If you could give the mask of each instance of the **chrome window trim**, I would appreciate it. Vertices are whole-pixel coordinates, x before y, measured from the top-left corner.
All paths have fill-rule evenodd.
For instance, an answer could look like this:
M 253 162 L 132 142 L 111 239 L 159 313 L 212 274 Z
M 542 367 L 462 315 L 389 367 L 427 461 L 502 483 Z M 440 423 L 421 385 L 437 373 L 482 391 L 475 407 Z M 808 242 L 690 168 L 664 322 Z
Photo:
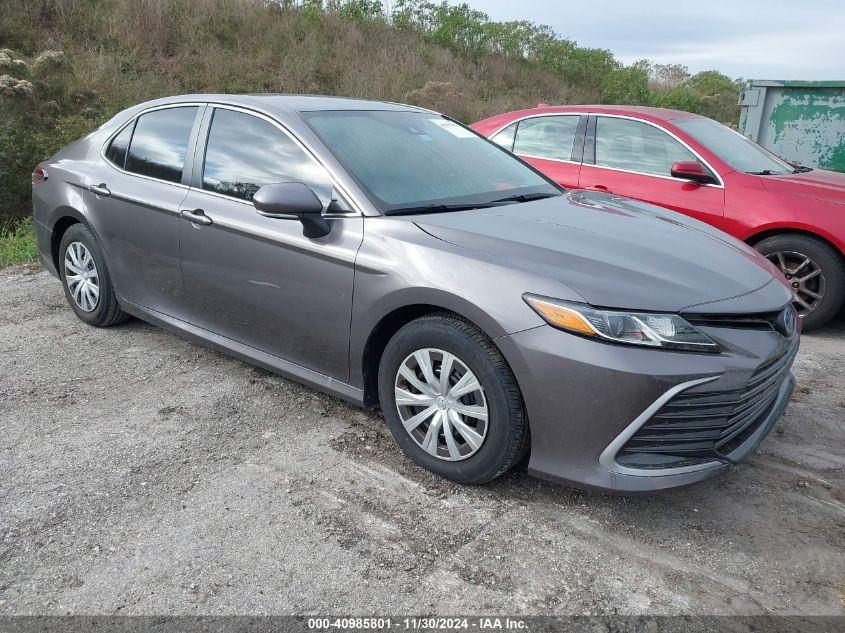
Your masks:
M 724 189 L 724 186 L 713 183 L 696 183 L 690 180 L 657 174 L 650 173 L 611 167 L 601 165 L 582 163 L 582 165 L 589 167 L 624 173 L 628 173 L 636 175 L 645 176 L 678 182 L 695 184 L 700 187 L 707 187 L 720 189 Z
M 526 119 L 541 117 L 569 115 L 603 117 L 624 119 L 639 122 L 652 126 L 665 133 L 678 142 L 708 168 L 718 180 L 718 184 L 709 183 L 698 186 L 724 189 L 724 181 L 718 171 L 692 147 L 686 142 L 671 131 L 656 123 L 629 115 L 613 114 L 598 112 L 568 112 L 562 113 L 556 112 L 554 113 L 541 113 L 529 115 L 510 120 L 492 132 L 488 138 L 492 138 L 510 124 L 522 121 Z M 557 159 L 552 159 L 516 154 L 522 156 L 543 160 L 550 160 L 564 163 L 577 164 L 620 172 L 671 180 L 678 182 L 689 183 L 693 181 L 685 179 L 639 171 L 629 170 L 587 163 Z
M 175 186 L 188 190 L 190 187 L 180 182 L 179 183 L 132 172 L 126 170 L 116 165 L 107 158 L 105 154 L 107 148 L 115 138 L 127 127 L 135 122 L 142 115 L 153 111 L 183 107 L 194 107 L 201 108 L 206 106 L 206 103 L 200 102 L 186 102 L 182 103 L 166 104 L 151 107 L 138 112 L 117 129 L 114 133 L 110 135 L 101 147 L 100 156 L 108 165 L 117 171 L 126 175 Z M 127 152 L 130 150 L 128 145 Z
M 516 152 L 512 152 L 517 156 L 525 158 L 529 158 L 537 160 L 541 160 L 560 163 L 566 164 L 581 165 L 583 164 L 583 162 L 575 161 L 564 159 L 558 159 L 533 155 L 529 154 L 517 154 Z
M 117 171 L 126 175 L 175 186 L 187 190 L 199 191 L 207 194 L 253 206 L 251 202 L 184 184 L 165 180 L 128 171 L 117 166 L 106 157 L 105 153 L 107 148 L 114 139 L 118 135 L 141 116 L 152 111 L 182 107 L 200 107 L 225 108 L 261 118 L 272 124 L 285 134 L 317 164 L 324 169 L 329 177 L 331 185 L 339 190 L 355 209 L 347 213 L 324 213 L 324 217 L 354 217 L 363 216 L 362 205 L 338 180 L 336 174 L 323 163 L 310 148 L 301 141 L 281 123 L 273 118 L 261 112 L 240 106 L 211 102 L 196 102 L 192 101 L 158 105 L 147 108 L 135 114 L 110 135 L 102 145 L 100 151 L 100 156 L 106 164 Z M 197 144 L 201 139 L 197 138 Z
M 604 450 L 599 457 L 599 464 L 610 472 L 623 475 L 652 477 L 674 475 L 689 473 L 722 466 L 724 462 L 716 460 L 704 463 L 689 466 L 660 469 L 639 469 L 622 466 L 616 462 L 616 455 L 629 439 L 661 408 L 677 394 L 690 388 L 717 380 L 721 376 L 710 376 L 689 381 L 676 385 L 667 391 L 656 400 L 620 433 Z

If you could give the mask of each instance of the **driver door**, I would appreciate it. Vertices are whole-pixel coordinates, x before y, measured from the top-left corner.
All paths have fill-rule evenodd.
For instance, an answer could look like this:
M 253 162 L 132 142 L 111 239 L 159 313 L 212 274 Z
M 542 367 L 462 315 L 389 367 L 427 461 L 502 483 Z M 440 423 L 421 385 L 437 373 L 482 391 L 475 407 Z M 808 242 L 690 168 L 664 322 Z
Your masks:
M 355 254 L 363 238 L 363 217 L 353 212 L 325 215 L 332 229 L 327 236 L 313 239 L 305 238 L 300 221 L 260 216 L 250 200 L 261 185 L 283 182 L 304 182 L 316 192 L 327 208 L 331 200 L 332 184 L 326 171 L 294 141 L 280 125 L 265 116 L 226 106 L 209 107 L 199 133 L 194 185 L 181 205 L 180 247 L 182 272 L 190 306 L 189 319 L 193 325 L 342 381 L 348 380 L 348 353 Z

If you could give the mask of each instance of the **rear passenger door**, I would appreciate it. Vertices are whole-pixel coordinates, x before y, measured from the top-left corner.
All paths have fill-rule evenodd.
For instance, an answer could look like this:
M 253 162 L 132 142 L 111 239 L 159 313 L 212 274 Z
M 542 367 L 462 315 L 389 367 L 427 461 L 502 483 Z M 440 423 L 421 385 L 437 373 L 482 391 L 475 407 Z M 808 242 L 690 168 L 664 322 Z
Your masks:
M 179 207 L 187 194 L 193 156 L 192 150 L 204 105 L 179 104 L 154 109 L 141 114 L 118 131 L 106 145 L 101 160 L 91 174 L 84 196 L 88 219 L 103 244 L 116 290 L 122 299 L 158 313 L 183 320 L 187 319 L 186 300 L 179 259 Z
M 579 184 L 581 188 L 609 192 L 662 206 L 685 214 L 721 228 L 724 211 L 724 189 L 722 185 L 696 183 L 671 176 L 672 163 L 682 161 L 699 161 L 698 157 L 678 140 L 656 125 L 647 122 L 621 117 L 599 115 L 592 118 L 588 129 L 584 161 L 581 170 Z
M 533 116 L 513 123 L 494 135 L 491 139 L 516 154 L 562 186 L 569 188 L 577 188 L 582 156 L 586 118 L 579 115 L 561 115 Z
M 228 106 L 209 107 L 199 135 L 193 187 L 182 205 L 181 252 L 183 276 L 191 305 L 190 322 L 200 328 L 345 382 L 348 378 L 348 353 L 355 255 L 363 238 L 363 218 L 340 198 L 333 200 L 333 183 L 328 173 L 278 122 L 258 113 Z M 305 237 L 299 220 L 274 218 L 260 215 L 252 203 L 253 194 L 264 184 L 299 181 L 312 188 L 324 204 L 331 233 L 318 239 Z M 200 214 L 201 222 L 190 220 Z

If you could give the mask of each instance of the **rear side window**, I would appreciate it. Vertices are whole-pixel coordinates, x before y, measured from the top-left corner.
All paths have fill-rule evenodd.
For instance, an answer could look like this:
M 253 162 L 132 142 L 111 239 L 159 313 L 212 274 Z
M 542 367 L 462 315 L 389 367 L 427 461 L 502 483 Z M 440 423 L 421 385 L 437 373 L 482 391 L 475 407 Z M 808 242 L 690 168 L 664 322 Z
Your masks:
M 514 153 L 525 156 L 558 160 L 570 160 L 575 140 L 580 116 L 549 116 L 523 120 L 519 123 L 513 148 Z
M 134 126 L 134 122 L 128 125 L 113 139 L 105 153 L 106 158 L 115 165 L 123 169 L 125 165 L 127 151 Z
M 517 126 L 517 123 L 512 123 L 490 138 L 490 139 L 508 150 L 512 150 Z
M 177 183 L 181 182 L 188 142 L 198 107 L 178 107 L 153 111 L 140 116 L 137 120 L 126 160 L 126 170 L 135 173 Z
M 202 181 L 202 189 L 250 201 L 256 191 L 265 184 L 288 182 L 303 182 L 319 192 L 327 188 L 329 180 L 322 167 L 313 160 L 289 137 L 268 121 L 245 113 L 219 108 L 214 111 L 207 144 Z
M 634 120 L 605 117 L 597 117 L 596 130 L 595 165 L 624 170 L 664 176 L 670 176 L 672 164 L 679 161 L 697 161 L 697 158 L 676 140 L 663 131 L 651 125 Z

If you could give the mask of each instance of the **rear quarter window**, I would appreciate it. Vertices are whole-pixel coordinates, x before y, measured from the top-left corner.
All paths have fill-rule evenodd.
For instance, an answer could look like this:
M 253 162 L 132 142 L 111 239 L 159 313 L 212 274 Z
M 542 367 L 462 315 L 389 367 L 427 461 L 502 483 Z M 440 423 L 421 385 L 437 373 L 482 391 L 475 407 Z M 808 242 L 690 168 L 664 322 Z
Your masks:
M 135 123 L 134 121 L 128 125 L 113 138 L 106 151 L 105 156 L 107 160 L 116 166 L 122 169 L 125 167 L 126 157 Z
M 125 169 L 134 173 L 176 183 L 181 182 L 188 143 L 198 108 L 194 106 L 169 108 L 153 111 L 138 117 L 126 159 Z

